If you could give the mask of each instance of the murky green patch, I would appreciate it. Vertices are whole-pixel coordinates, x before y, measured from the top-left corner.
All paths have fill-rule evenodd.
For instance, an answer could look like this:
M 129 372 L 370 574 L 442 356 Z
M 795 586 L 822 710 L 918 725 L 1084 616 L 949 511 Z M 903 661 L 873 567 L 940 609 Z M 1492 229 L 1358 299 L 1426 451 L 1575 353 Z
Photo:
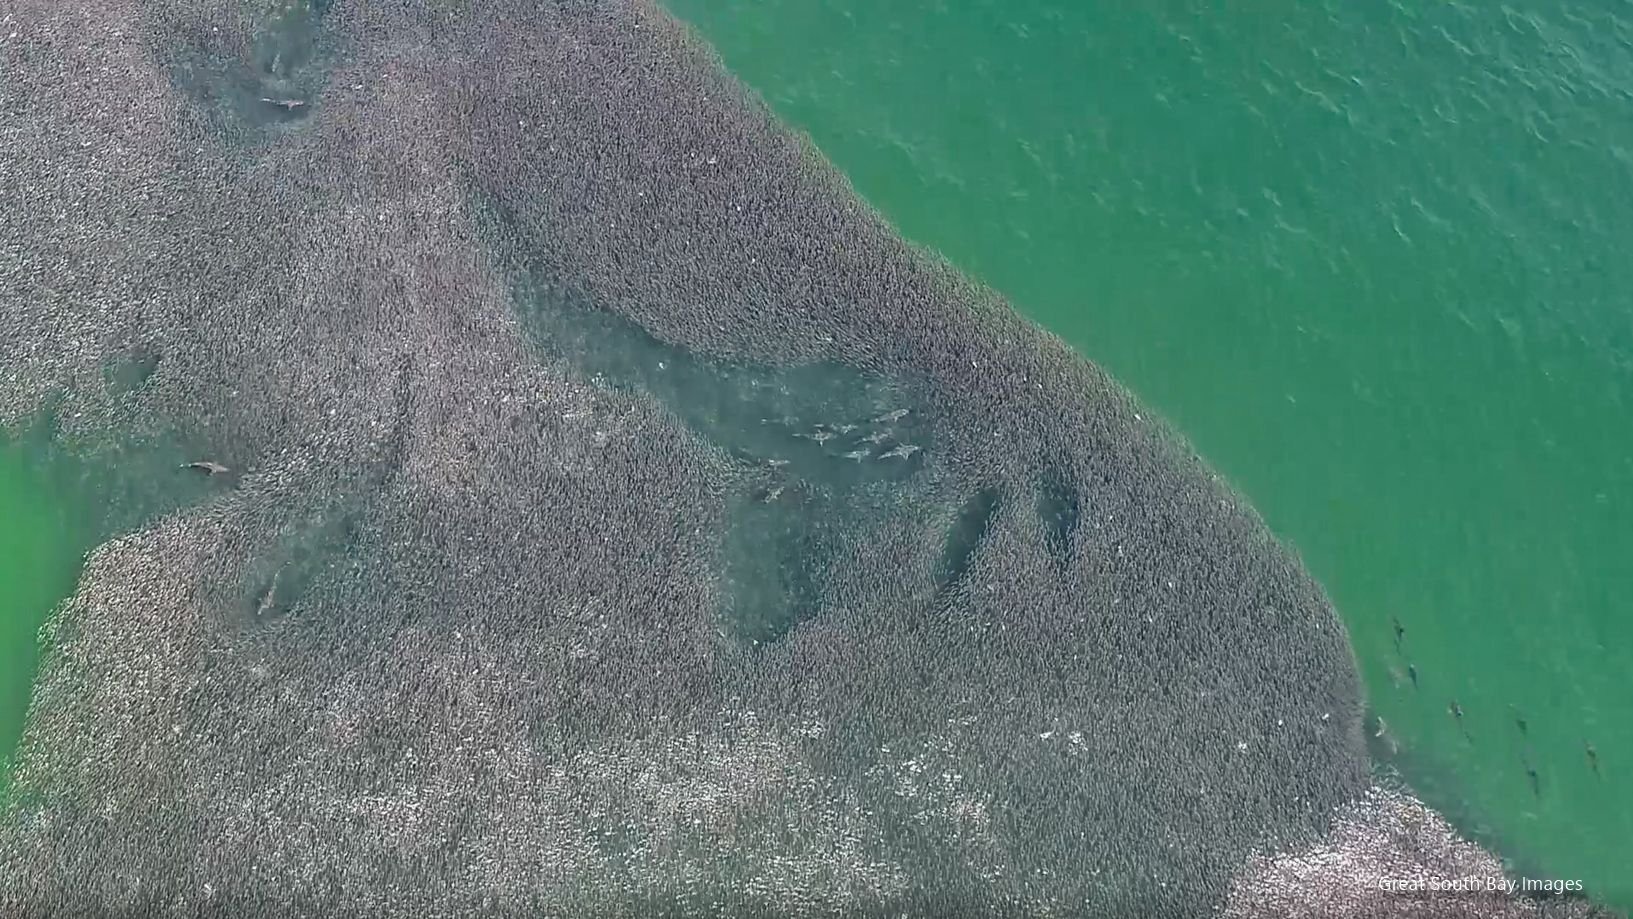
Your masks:
M 188 95 L 218 132 L 246 141 L 298 127 L 314 109 L 326 76 L 322 21 L 330 6 L 329 0 L 273 0 L 269 3 L 252 5 L 249 12 L 258 24 L 246 49 L 220 46 L 199 36 L 178 43 L 179 52 L 168 48 L 164 52 L 173 58 L 172 79 Z
M 55 607 L 72 591 L 86 545 L 70 502 L 53 483 L 37 457 L 22 448 L 0 442 L 0 790 L 7 786 L 11 759 L 21 735 L 39 655 L 38 631 Z
M 911 382 L 870 377 L 847 367 L 828 365 L 780 369 L 708 360 L 656 339 L 632 323 L 574 301 L 561 293 L 528 285 L 518 294 L 523 320 L 546 355 L 569 362 L 605 386 L 650 396 L 700 437 L 729 456 L 752 485 L 732 502 L 724 540 L 727 590 L 720 628 L 750 647 L 775 641 L 823 608 L 827 574 L 838 558 L 862 545 L 892 514 L 906 511 L 936 518 L 942 483 L 924 467 L 937 448 L 932 417 Z

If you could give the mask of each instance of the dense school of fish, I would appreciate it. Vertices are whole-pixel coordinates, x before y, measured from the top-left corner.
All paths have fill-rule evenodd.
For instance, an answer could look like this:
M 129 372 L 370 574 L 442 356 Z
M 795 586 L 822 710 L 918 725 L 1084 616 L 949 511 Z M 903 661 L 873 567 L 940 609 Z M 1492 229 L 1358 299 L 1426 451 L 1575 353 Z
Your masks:
M 645 1 L 5 0 L 0 28 L 0 427 L 72 457 L 99 491 L 105 532 L 74 594 L 55 615 L 0 833 L 0 915 L 610 915 L 1592 916 L 1583 900 L 1401 896 L 1367 883 L 1369 874 L 1502 869 L 1402 791 L 1376 788 L 1366 753 L 1360 688 L 1344 630 L 1318 586 L 1225 486 L 1110 380 L 985 291 L 899 239 L 802 140 L 781 129 L 687 33 Z

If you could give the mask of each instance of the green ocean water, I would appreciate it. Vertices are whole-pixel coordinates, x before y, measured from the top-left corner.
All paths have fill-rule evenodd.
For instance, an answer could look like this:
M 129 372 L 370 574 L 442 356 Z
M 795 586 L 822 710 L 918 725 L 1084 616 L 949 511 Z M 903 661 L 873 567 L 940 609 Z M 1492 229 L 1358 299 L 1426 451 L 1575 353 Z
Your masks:
M 1584 880 L 1596 896 L 1633 906 L 1633 354 L 1633 110 L 1633 10 L 1624 3 L 1308 3 L 1263 10 L 1214 3 L 1102 4 L 1056 0 L 845 2 L 798 0 L 670 0 L 746 82 L 815 143 L 909 238 L 939 250 L 1106 367 L 1166 416 L 1243 491 L 1328 587 L 1350 628 L 1372 701 L 1400 748 L 1395 763 L 1427 799 L 1531 875 Z M 1392 617 L 1406 629 L 1397 650 Z
M 52 610 L 72 589 L 79 568 L 82 548 L 77 525 L 68 509 L 73 506 L 38 465 L 19 448 L 0 442 L 0 793 L 6 788 L 9 762 L 24 723 L 32 680 L 39 659 L 38 630 Z

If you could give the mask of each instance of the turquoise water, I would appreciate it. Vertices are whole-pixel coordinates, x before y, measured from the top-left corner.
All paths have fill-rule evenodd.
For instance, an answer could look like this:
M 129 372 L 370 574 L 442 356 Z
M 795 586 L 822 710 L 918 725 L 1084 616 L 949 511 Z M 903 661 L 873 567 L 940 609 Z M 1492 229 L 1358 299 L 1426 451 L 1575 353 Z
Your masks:
M 81 548 L 73 521 L 45 474 L 18 449 L 0 442 L 0 793 L 6 788 L 9 762 L 23 728 L 32 680 L 39 658 L 38 630 L 55 606 L 72 588 L 78 572 Z
M 789 0 L 677 0 L 672 4 L 785 119 L 804 131 L 907 236 L 941 251 L 1109 369 L 1167 416 L 1245 493 L 1326 584 L 1350 626 L 1375 709 L 1385 718 L 1402 770 L 1432 802 L 1532 874 L 1579 879 L 1620 906 L 1633 904 L 1633 625 L 1633 309 L 1633 266 L 1621 252 L 1633 229 L 1633 20 L 1624 4 L 1304 4 L 1271 14 L 1190 1 L 1137 9 L 1051 0 L 816 4 Z

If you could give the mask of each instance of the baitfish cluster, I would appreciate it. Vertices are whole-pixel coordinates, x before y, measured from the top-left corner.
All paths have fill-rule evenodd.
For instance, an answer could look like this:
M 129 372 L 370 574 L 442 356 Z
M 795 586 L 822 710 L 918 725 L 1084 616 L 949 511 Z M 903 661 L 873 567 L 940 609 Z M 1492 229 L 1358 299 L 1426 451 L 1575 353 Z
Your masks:
M 8 0 L 0 25 L 0 428 L 43 441 L 85 468 L 107 514 L 77 590 L 55 614 L 0 832 L 0 914 L 24 917 L 120 915 L 575 916 L 1384 915 L 1375 894 L 1308 899 L 1286 879 L 1336 845 L 1367 865 L 1420 857 L 1398 834 L 1345 830 L 1375 813 L 1357 677 L 1344 631 L 1319 588 L 1231 492 L 1105 375 L 1014 315 L 1000 299 L 899 239 L 802 140 L 781 129 L 685 31 L 644 0 L 307 0 Z M 1512 915 L 1588 915 L 1585 904 L 1497 903 Z

